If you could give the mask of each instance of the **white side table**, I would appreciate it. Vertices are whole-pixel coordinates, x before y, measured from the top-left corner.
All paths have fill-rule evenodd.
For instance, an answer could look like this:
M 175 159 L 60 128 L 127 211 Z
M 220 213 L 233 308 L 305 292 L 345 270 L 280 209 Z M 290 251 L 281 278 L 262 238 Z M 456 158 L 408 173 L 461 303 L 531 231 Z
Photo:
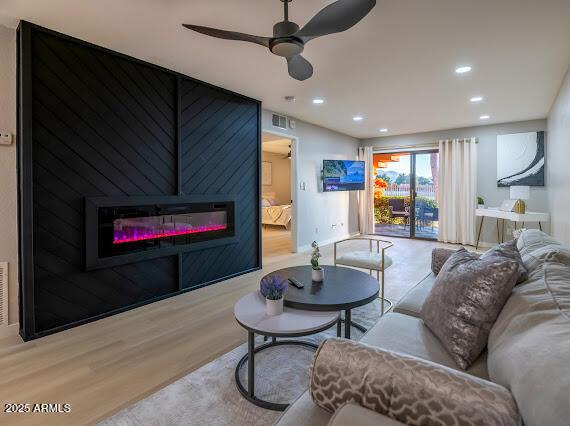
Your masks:
M 256 405 L 268 409 L 282 411 L 287 408 L 288 404 L 276 403 L 260 399 L 255 396 L 254 384 L 255 378 L 255 354 L 270 347 L 282 345 L 292 345 L 309 347 L 315 349 L 319 346 L 309 342 L 298 340 L 291 340 L 277 341 L 277 337 L 299 337 L 318 333 L 336 325 L 339 320 L 340 312 L 326 312 L 301 310 L 285 307 L 283 314 L 275 316 L 268 316 L 265 311 L 265 298 L 258 292 L 252 292 L 241 298 L 234 306 L 234 313 L 236 320 L 248 333 L 248 353 L 238 362 L 235 372 L 236 384 L 240 393 L 248 400 Z M 239 370 L 248 361 L 248 383 L 246 391 L 239 377 Z M 255 334 L 271 337 L 271 342 L 255 347 Z
M 498 244 L 504 239 L 504 220 L 509 220 L 515 223 L 515 229 L 517 229 L 517 223 L 522 223 L 521 227 L 524 227 L 524 223 L 538 223 L 539 229 L 542 230 L 542 222 L 550 222 L 550 215 L 547 213 L 527 212 L 523 214 L 512 212 L 503 211 L 498 209 L 490 208 L 485 209 L 476 209 L 476 216 L 480 216 L 481 218 L 477 239 L 476 248 L 477 250 L 479 242 L 485 216 L 486 217 L 495 218 L 497 221 L 497 228 Z M 499 220 L 502 220 L 502 229 L 503 227 L 502 238 L 499 224 Z

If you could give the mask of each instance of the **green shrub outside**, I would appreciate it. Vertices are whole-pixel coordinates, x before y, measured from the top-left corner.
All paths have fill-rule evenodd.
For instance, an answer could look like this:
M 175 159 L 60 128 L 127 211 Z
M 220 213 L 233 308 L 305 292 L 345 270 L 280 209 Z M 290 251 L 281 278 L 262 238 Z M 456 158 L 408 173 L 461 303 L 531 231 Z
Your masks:
M 390 218 L 389 199 L 404 199 L 405 206 L 410 207 L 410 196 L 383 196 L 375 200 L 374 213 L 375 223 L 390 223 Z M 433 199 L 423 196 L 418 196 L 416 199 L 416 205 L 422 204 L 434 208 L 438 208 L 438 203 Z M 404 218 L 394 218 L 392 222 L 395 224 L 404 224 Z

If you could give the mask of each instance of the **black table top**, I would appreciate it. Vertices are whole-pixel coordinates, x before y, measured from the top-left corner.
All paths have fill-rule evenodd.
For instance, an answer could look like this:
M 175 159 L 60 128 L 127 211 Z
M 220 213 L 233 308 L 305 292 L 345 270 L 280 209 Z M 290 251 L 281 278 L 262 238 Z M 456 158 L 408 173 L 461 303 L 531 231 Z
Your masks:
M 300 309 L 320 311 L 330 311 L 351 309 L 369 303 L 379 296 L 379 282 L 366 273 L 350 268 L 324 265 L 324 282 L 313 282 L 311 278 L 312 267 L 307 265 L 287 268 L 275 271 L 267 275 L 277 274 L 284 280 L 293 277 L 305 285 L 304 289 L 298 289 L 289 283 L 289 288 L 284 297 L 285 306 Z

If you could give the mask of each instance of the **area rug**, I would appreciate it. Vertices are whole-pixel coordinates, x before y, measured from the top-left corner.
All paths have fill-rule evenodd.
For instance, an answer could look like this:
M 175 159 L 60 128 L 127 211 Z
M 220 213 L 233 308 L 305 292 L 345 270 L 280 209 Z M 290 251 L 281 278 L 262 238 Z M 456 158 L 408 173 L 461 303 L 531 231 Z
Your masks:
M 249 425 L 272 425 L 282 413 L 257 407 L 243 398 L 236 388 L 234 373 L 237 362 L 247 351 L 247 345 L 244 344 L 231 351 L 100 423 L 105 426 L 126 425 L 166 426 L 173 425 L 230 425 L 234 426 Z M 304 347 L 284 345 L 266 349 L 255 356 L 255 388 L 257 397 L 274 402 L 285 403 L 293 401 L 307 389 L 309 367 L 314 351 Z M 367 328 L 371 327 L 380 317 L 380 303 L 375 301 L 352 311 L 352 320 Z M 336 326 L 326 331 L 303 339 L 317 344 L 329 337 L 336 335 Z M 241 370 L 241 381 L 247 387 L 247 362 Z M 353 340 L 361 339 L 362 333 L 353 327 L 351 331 Z M 257 343 L 262 345 L 263 341 L 260 337 Z

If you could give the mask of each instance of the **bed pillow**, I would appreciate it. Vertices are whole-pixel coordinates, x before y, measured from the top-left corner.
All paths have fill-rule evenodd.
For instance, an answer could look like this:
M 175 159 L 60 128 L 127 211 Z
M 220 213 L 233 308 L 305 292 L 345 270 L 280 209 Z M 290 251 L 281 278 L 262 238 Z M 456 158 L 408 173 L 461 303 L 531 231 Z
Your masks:
M 262 199 L 262 207 L 271 207 L 271 205 L 270 201 L 266 199 Z
M 421 308 L 421 317 L 426 325 L 437 337 L 459 367 L 466 369 L 478 358 L 486 345 L 491 328 L 508 298 L 519 277 L 518 263 L 514 260 L 496 255 L 483 258 L 462 248 L 448 258 L 436 279 L 432 289 Z

